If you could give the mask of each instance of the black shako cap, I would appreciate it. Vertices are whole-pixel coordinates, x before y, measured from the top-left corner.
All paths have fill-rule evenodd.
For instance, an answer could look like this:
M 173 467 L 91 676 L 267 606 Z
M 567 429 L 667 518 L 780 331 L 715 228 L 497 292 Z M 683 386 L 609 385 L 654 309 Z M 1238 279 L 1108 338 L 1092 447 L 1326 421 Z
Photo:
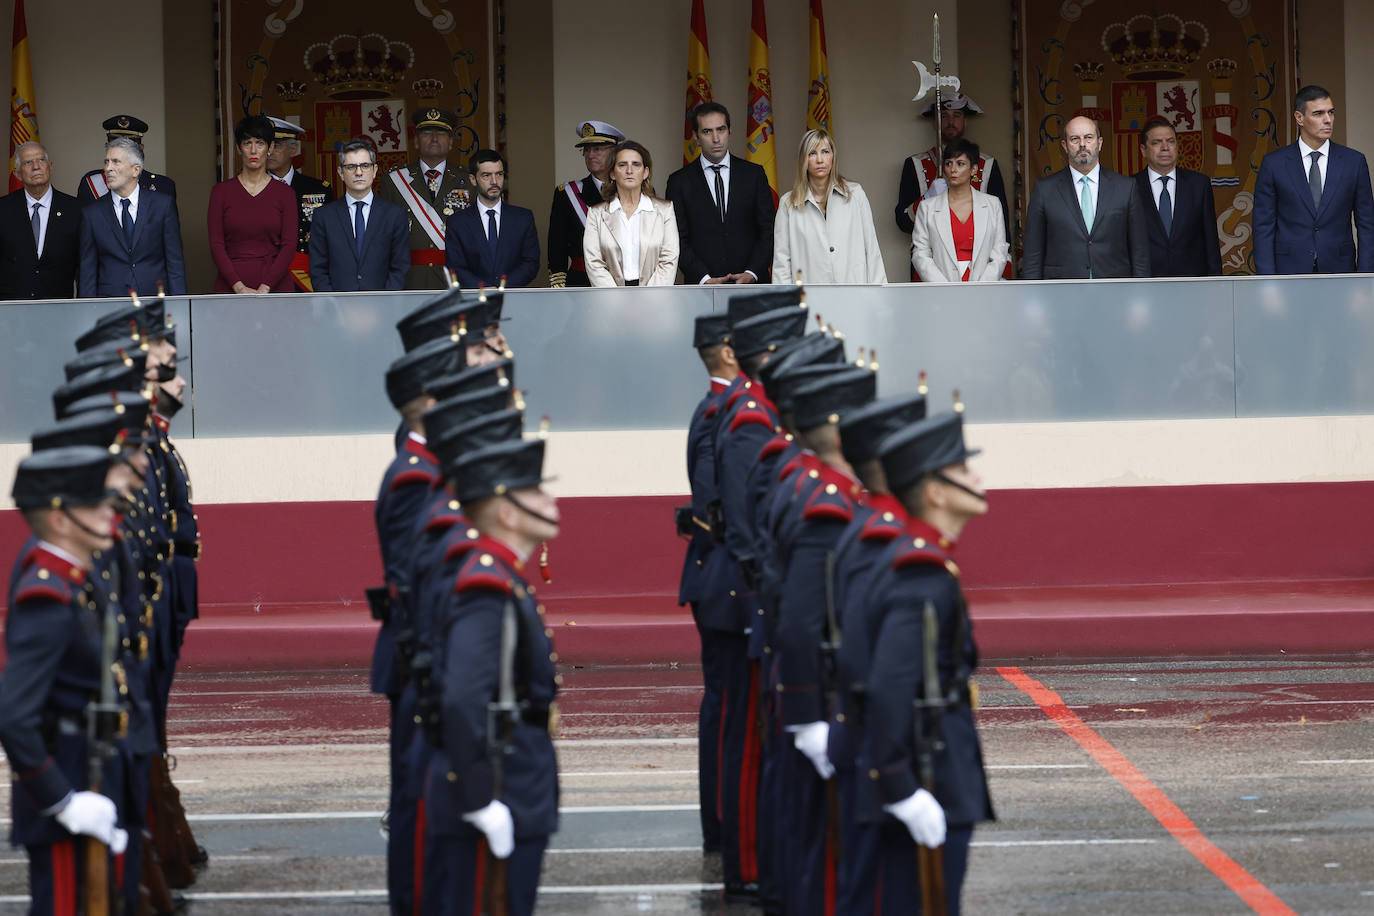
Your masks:
M 31 437 L 32 452 L 36 453 L 47 450 L 72 446 L 93 446 L 117 453 L 121 450 L 125 431 L 124 419 L 108 403 L 104 409 L 70 416 L 47 428 L 34 432 Z
M 738 358 L 743 359 L 763 353 L 775 351 L 788 342 L 800 337 L 805 333 L 808 311 L 805 306 L 787 306 L 759 314 L 731 326 L 731 344 Z
M 433 380 L 428 391 L 438 401 L 446 400 L 460 394 L 498 385 L 513 390 L 514 386 L 515 373 L 513 360 L 505 357 L 492 362 L 478 366 L 469 366 L 454 374 L 448 374 Z
M 456 342 L 444 337 L 423 344 L 394 361 L 386 372 L 386 389 L 393 406 L 399 410 L 404 404 L 428 392 L 429 383 L 438 377 L 456 372 L 466 365 L 465 344 L 460 340 Z
M 141 362 L 136 361 L 131 367 L 118 363 L 84 373 L 58 387 L 52 394 L 55 415 L 60 418 L 66 416 L 69 405 L 89 396 L 114 392 L 142 392 L 148 384 L 144 378 L 145 368 Z
M 798 430 L 806 430 L 828 424 L 838 424 L 844 413 L 867 404 L 876 397 L 877 383 L 876 373 L 868 369 L 850 368 L 843 372 L 825 375 L 797 386 L 792 393 L 792 410 L 794 426 Z
M 803 303 L 803 292 L 801 286 L 791 286 L 766 289 L 758 292 L 743 293 L 731 297 L 727 302 L 726 318 L 731 329 L 746 320 L 770 311 L 790 306 L 795 307 Z
M 693 347 L 699 350 L 703 348 L 725 343 L 729 341 L 729 321 L 728 316 L 719 314 L 696 315 L 694 326 Z
M 488 328 L 501 320 L 501 295 L 488 295 L 484 301 L 455 289 L 447 292 L 402 318 L 396 326 L 404 348 L 408 352 L 428 341 L 441 337 L 451 337 L 456 331 L 471 343 L 488 336 Z
M 546 441 L 537 439 L 505 441 L 462 454 L 444 468 L 445 476 L 453 480 L 455 497 L 462 503 L 469 503 L 505 494 L 517 490 L 536 487 L 542 483 L 542 467 Z
M 879 444 L 878 451 L 889 487 L 894 493 L 913 485 L 925 474 L 958 464 L 977 454 L 982 450 L 966 448 L 963 437 L 963 413 L 959 411 L 948 411 L 905 427 L 891 434 Z
M 880 443 L 897 430 L 925 419 L 926 397 L 920 393 L 880 399 L 845 413 L 841 418 L 840 427 L 842 450 L 847 461 L 855 467 L 876 457 Z
M 136 363 L 141 366 L 146 364 L 147 353 L 146 346 L 123 341 L 103 344 L 97 347 L 83 351 L 63 366 L 65 378 L 69 382 L 83 374 L 108 366 L 120 364 L 130 366 Z
M 154 404 L 140 392 L 116 391 L 87 396 L 69 404 L 59 419 L 64 419 L 96 411 L 111 409 L 121 418 L 126 435 L 124 441 L 128 445 L 151 443 L 155 438 L 147 422 Z M 163 393 L 159 393 L 159 408 L 165 408 L 164 399 L 171 400 Z
M 473 418 L 511 407 L 513 391 L 510 387 L 492 386 L 478 390 L 464 393 L 438 402 L 423 414 L 422 419 L 427 443 L 432 442 L 443 434 L 450 427 L 464 423 Z
M 462 455 L 497 443 L 520 439 L 523 433 L 524 413 L 513 407 L 471 418 L 465 422 L 447 428 L 436 438 L 428 439 L 427 445 L 438 459 L 441 467 L 448 467 Z
M 120 342 L 137 345 L 138 339 L 134 334 L 135 329 L 139 337 L 148 340 L 169 339 L 175 344 L 174 331 L 171 316 L 165 311 L 165 300 L 156 297 L 138 306 L 128 304 L 115 311 L 100 317 L 93 328 L 77 339 L 76 349 L 81 352 L 109 343 Z
M 765 389 L 766 393 L 774 403 L 780 413 L 791 419 L 795 406 L 793 395 L 798 388 L 819 379 L 850 371 L 853 367 L 843 363 L 826 363 L 828 364 L 794 366 L 791 370 L 774 377 L 773 390 Z
M 75 445 L 40 451 L 22 460 L 17 469 L 11 497 L 20 510 L 54 507 L 96 505 L 106 498 L 105 477 L 114 457 L 107 448 L 84 445 Z
M 799 366 L 814 364 L 841 364 L 845 362 L 844 339 L 823 333 L 811 333 L 789 342 L 780 347 L 759 371 L 759 380 L 769 398 L 775 401 L 774 386 L 776 377 Z

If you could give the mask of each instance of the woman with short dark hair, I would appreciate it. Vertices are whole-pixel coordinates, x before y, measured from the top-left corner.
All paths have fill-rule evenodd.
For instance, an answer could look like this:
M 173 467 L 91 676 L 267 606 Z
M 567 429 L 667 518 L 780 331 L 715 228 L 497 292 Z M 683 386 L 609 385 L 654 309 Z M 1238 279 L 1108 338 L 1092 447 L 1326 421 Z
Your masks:
M 647 148 L 634 140 L 624 140 L 617 145 L 612 156 L 610 173 L 601 191 L 606 202 L 591 209 L 588 215 L 583 243 L 587 274 L 593 287 L 652 285 L 672 285 L 676 278 L 680 242 L 673 204 L 656 197 L 651 183 L 652 160 Z
M 945 191 L 920 200 L 914 215 L 912 262 L 921 281 L 971 282 L 1000 280 L 1009 256 L 1009 249 L 1003 231 L 1002 209 L 997 197 L 972 188 L 973 173 L 980 159 L 980 148 L 968 139 L 956 138 L 945 145 L 942 156 L 942 172 L 946 185 Z
M 298 208 L 295 193 L 283 182 L 273 179 L 266 167 L 268 150 L 274 141 L 274 127 L 267 117 L 256 115 L 243 118 L 235 127 L 235 142 L 242 166 L 235 177 L 217 184 L 211 191 L 207 214 L 210 248 L 217 270 L 214 292 L 222 293 L 257 294 L 292 291 L 293 285 L 289 270 L 298 242 Z

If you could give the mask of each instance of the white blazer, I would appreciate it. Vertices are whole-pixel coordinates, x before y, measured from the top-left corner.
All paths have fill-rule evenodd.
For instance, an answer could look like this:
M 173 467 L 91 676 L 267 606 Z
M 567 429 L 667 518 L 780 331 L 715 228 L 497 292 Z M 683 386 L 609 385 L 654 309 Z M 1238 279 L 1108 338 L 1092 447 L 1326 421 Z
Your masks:
M 958 266 L 947 193 L 942 193 L 922 200 L 916 209 L 914 218 L 912 263 L 922 281 L 960 281 L 964 272 Z M 993 281 L 1001 279 L 1009 256 L 1009 247 L 1005 239 L 1001 203 L 992 195 L 973 189 L 974 248 L 970 271 L 970 281 Z
M 667 201 L 651 197 L 652 210 L 640 212 L 640 247 L 639 282 L 641 286 L 674 285 L 679 257 L 680 242 L 673 205 Z M 624 286 L 621 241 L 623 231 L 619 214 L 610 214 L 608 204 L 602 203 L 589 211 L 584 233 L 583 246 L 587 274 L 592 287 Z

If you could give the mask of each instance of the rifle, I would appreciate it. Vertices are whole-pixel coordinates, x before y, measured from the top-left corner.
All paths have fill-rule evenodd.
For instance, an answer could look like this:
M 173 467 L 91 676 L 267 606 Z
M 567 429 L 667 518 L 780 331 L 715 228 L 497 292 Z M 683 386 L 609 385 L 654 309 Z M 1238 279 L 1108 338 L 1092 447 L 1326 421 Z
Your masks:
M 933 795 L 935 790 L 934 758 L 945 746 L 941 725 L 941 717 L 947 702 L 941 691 L 938 667 L 938 619 L 933 604 L 927 599 L 923 611 L 924 636 L 923 643 L 924 681 L 921 697 L 915 700 L 914 733 L 918 774 L 921 787 Z M 947 912 L 946 891 L 943 872 L 943 847 L 930 848 L 917 844 L 918 871 L 924 916 L 944 916 Z
M 487 752 L 492 771 L 492 799 L 500 800 L 503 789 L 503 758 L 510 752 L 510 741 L 519 717 L 514 680 L 514 663 L 518 636 L 515 604 L 508 600 L 503 610 L 499 656 L 498 691 L 496 700 L 488 704 L 487 729 Z M 489 916 L 506 916 L 508 908 L 507 891 L 507 861 L 493 856 L 488 842 L 487 857 L 486 905 Z
M 114 742 L 122 736 L 124 712 L 117 699 L 115 676 L 117 652 L 119 644 L 118 627 L 114 606 L 108 601 L 103 601 L 101 667 L 99 698 L 87 705 L 87 760 L 89 790 L 100 793 L 104 761 L 115 753 Z M 93 837 L 86 837 L 83 899 L 85 916 L 107 916 L 111 911 L 111 891 L 108 864 L 109 850 L 105 843 Z
M 836 699 L 838 675 L 837 668 L 838 663 L 837 656 L 841 643 L 841 637 L 837 619 L 834 590 L 834 580 L 836 557 L 834 551 L 827 551 L 825 559 L 825 606 L 826 612 L 825 631 L 819 646 L 821 658 L 820 681 L 824 713 L 829 716 Z M 833 776 L 826 783 L 827 825 L 827 843 L 833 851 L 833 858 L 837 863 L 842 858 L 842 839 L 838 782 Z

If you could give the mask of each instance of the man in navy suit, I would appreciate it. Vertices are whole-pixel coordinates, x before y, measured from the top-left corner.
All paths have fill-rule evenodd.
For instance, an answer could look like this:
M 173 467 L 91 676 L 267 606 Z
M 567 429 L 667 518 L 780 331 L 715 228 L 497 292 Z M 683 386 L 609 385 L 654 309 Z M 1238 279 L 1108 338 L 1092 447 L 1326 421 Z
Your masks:
M 33 141 L 19 145 L 14 154 L 14 170 L 24 187 L 0 199 L 0 299 L 56 299 L 73 297 L 78 263 L 81 209 L 75 198 L 56 190 L 51 184 L 51 162 L 44 147 Z
M 1342 273 L 1374 271 L 1374 202 L 1368 165 L 1362 153 L 1330 142 L 1336 116 L 1329 91 L 1311 84 L 1297 91 L 1293 113 L 1301 135 L 1297 142 L 1267 155 L 1262 161 L 1255 192 L 1253 213 L 1254 267 L 1258 274 Z M 1359 232 L 1358 251 L 1352 231 L 1352 219 Z
M 494 150 L 480 149 L 472 157 L 469 169 L 470 177 L 477 190 L 476 206 L 458 210 L 445 222 L 446 266 L 455 273 L 462 287 L 499 286 L 504 276 L 506 287 L 524 287 L 530 285 L 538 272 L 540 249 L 532 211 L 502 201 L 506 170 L 504 158 Z
M 345 195 L 317 209 L 314 214 L 309 243 L 309 269 L 313 291 L 403 290 L 410 265 L 408 217 L 403 208 L 374 194 L 372 186 L 376 171 L 376 152 L 368 141 L 354 138 L 340 147 L 338 173 Z
M 1213 197 L 1209 179 L 1203 174 L 1177 166 L 1178 143 L 1175 128 L 1164 118 L 1153 118 L 1146 122 L 1140 133 L 1141 150 L 1148 167 L 1135 174 L 1136 191 L 1145 214 L 1150 246 L 1151 275 L 1155 277 L 1217 276 L 1221 274 L 1220 250 Z
M 78 287 L 80 297 L 124 297 L 132 290 L 143 296 L 155 295 L 161 282 L 168 295 L 186 295 L 186 282 L 179 220 L 174 200 L 160 192 L 140 188 L 143 159 L 140 147 L 131 138 L 120 137 L 106 143 L 104 177 L 108 192 L 85 207 L 82 219 Z

